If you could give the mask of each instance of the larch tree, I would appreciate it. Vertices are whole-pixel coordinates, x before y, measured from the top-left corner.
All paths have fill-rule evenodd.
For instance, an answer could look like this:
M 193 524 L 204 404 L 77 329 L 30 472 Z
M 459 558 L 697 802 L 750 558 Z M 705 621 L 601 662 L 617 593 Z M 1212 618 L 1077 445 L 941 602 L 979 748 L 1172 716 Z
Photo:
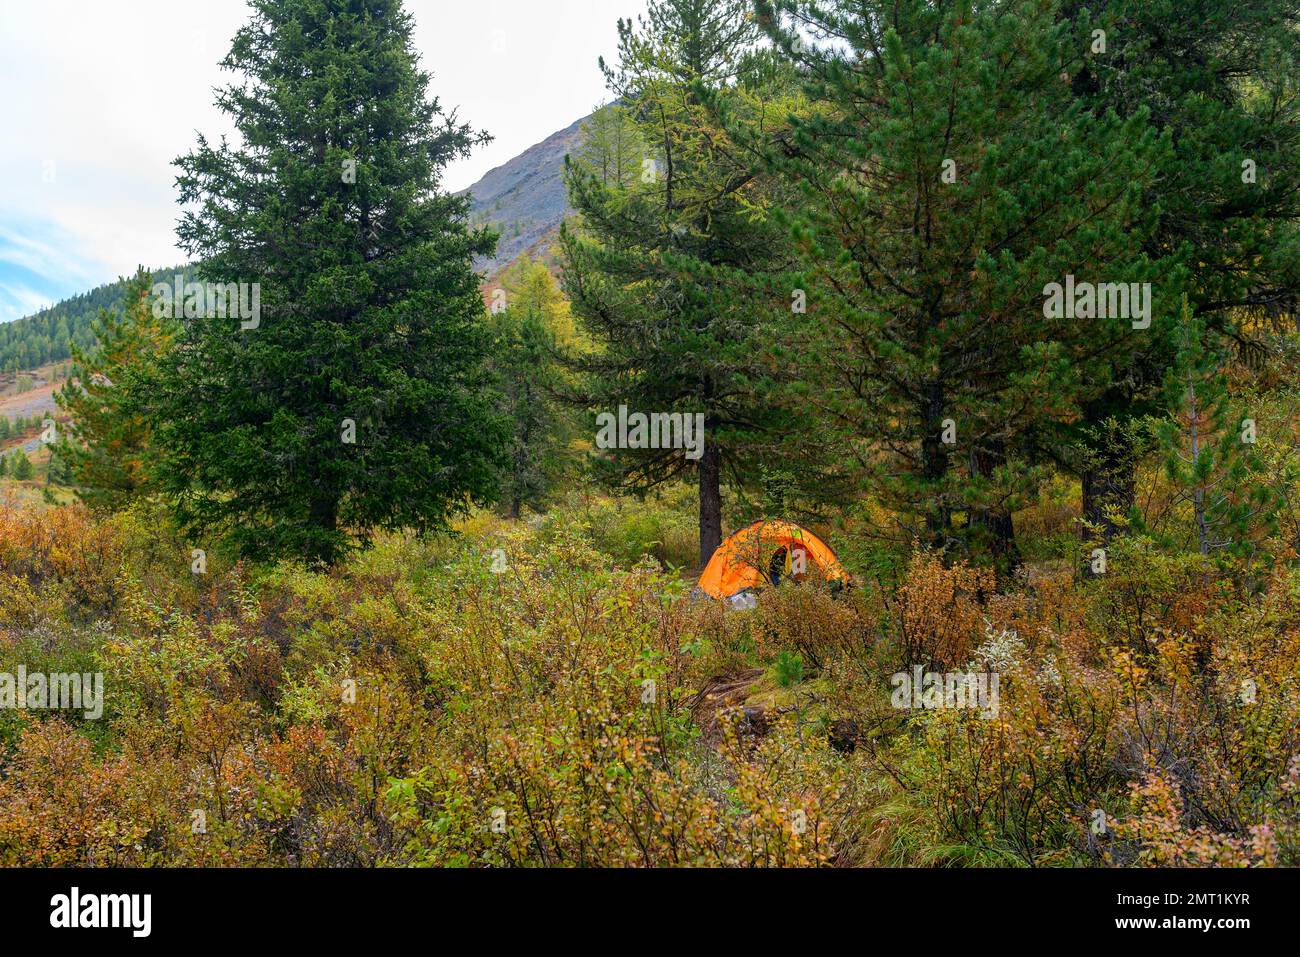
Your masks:
M 68 481 L 91 509 L 113 510 L 121 508 L 149 486 L 151 470 L 150 422 L 143 411 L 149 400 L 157 363 L 170 347 L 174 331 L 170 323 L 155 317 L 150 296 L 152 278 L 142 266 L 125 286 L 121 311 L 102 308 L 92 330 L 97 344 L 90 350 L 71 345 L 74 362 L 72 375 L 55 394 L 56 403 L 69 417 L 55 444 L 54 453 Z
M 542 262 L 523 260 L 508 272 L 503 281 L 507 306 L 490 316 L 494 339 L 490 364 L 502 396 L 502 413 L 511 425 L 511 439 L 508 462 L 503 475 L 501 500 L 511 518 L 519 518 L 525 506 L 540 512 L 551 502 L 567 469 L 576 463 L 570 445 L 578 432 L 572 411 L 563 401 L 569 385 L 559 359 L 561 349 L 575 345 L 573 322 L 568 303 L 550 271 Z
M 1173 506 L 1187 509 L 1193 546 L 1204 557 L 1220 551 L 1247 556 L 1262 535 L 1277 529 L 1276 510 L 1278 503 L 1268 483 L 1261 478 L 1265 466 L 1256 451 L 1259 438 L 1257 424 L 1230 395 L 1223 369 L 1228 357 L 1207 347 L 1204 325 L 1184 299 L 1178 331 L 1178 352 L 1166 380 L 1167 417 L 1159 423 L 1158 433 L 1165 460 L 1165 472 L 1174 489 Z
M 619 102 L 600 106 L 582 127 L 582 145 L 577 155 L 578 162 L 604 187 L 625 189 L 634 185 L 643 172 L 642 162 L 646 155 L 646 149 L 636 123 L 626 106 Z

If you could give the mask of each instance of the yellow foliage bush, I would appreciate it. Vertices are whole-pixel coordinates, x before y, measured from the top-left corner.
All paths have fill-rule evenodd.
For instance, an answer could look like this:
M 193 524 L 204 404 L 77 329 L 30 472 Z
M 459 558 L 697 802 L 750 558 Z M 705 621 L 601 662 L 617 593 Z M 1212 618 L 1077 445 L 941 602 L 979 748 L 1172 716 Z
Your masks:
M 477 518 L 458 539 L 387 535 L 334 570 L 226 565 L 215 555 L 206 575 L 191 574 L 187 547 L 137 509 L 100 522 L 75 507 L 31 515 L 0 508 L 0 670 L 101 671 L 107 694 L 102 718 L 38 710 L 0 710 L 0 865 L 417 866 L 808 866 L 886 864 L 1293 865 L 1300 862 L 1300 577 L 1283 565 L 1247 590 L 1208 566 L 1168 554 L 1138 535 L 1114 548 L 1110 575 L 1078 582 L 1068 568 L 1036 568 L 1023 586 L 999 591 L 992 572 L 918 551 L 899 581 L 839 592 L 792 584 L 764 592 L 750 612 L 691 595 L 691 580 L 665 570 L 644 542 L 554 518 L 532 525 Z M 998 674 L 997 711 L 898 708 L 890 697 L 891 674 L 913 668 Z

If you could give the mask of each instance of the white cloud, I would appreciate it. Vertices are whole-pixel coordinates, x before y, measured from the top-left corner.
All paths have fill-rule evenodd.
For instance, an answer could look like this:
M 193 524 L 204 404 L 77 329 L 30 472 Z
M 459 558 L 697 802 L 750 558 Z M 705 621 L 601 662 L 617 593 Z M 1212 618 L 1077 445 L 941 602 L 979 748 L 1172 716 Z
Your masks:
M 0 321 L 6 321 L 35 313 L 53 304 L 50 297 L 29 287 L 14 285 L 7 282 L 0 282 Z
M 191 149 L 198 129 L 214 140 L 230 127 L 212 104 L 212 89 L 230 78 L 216 66 L 248 12 L 244 0 L 133 0 L 129 5 L 90 0 L 3 1 L 0 5 L 0 120 L 6 147 L 0 153 L 0 228 L 12 237 L 42 225 L 22 252 L 24 266 L 75 292 L 133 271 L 136 265 L 168 266 L 187 258 L 174 242 L 177 211 L 172 160 Z M 583 115 L 606 97 L 596 58 L 615 54 L 617 17 L 642 13 L 647 0 L 406 0 L 416 22 L 415 41 L 424 68 L 434 75 L 431 92 L 463 119 L 495 136 L 495 142 L 448 170 L 445 187 L 457 190 Z M 63 235 L 57 246 L 39 237 Z

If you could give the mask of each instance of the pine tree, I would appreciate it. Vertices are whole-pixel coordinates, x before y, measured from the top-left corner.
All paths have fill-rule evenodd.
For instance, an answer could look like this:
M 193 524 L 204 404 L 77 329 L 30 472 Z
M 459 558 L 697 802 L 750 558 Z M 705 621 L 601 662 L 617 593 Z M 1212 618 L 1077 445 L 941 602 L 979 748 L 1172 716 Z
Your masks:
M 169 347 L 174 331 L 168 323 L 155 317 L 150 296 L 152 277 L 142 266 L 126 285 L 121 312 L 103 307 L 93 327 L 97 346 L 89 352 L 74 344 L 75 375 L 55 395 L 56 402 L 70 417 L 60 434 L 54 454 L 82 499 L 94 509 L 116 510 L 148 486 L 150 467 L 150 425 L 141 408 L 148 399 L 157 362 Z
M 195 535 L 223 532 L 244 556 L 333 561 L 377 528 L 441 528 L 454 515 L 494 495 L 508 442 L 483 370 L 489 335 L 472 259 L 494 249 L 492 234 L 466 226 L 469 201 L 440 189 L 443 168 L 486 140 L 427 97 L 429 77 L 417 65 L 410 18 L 398 0 L 254 0 L 251 21 L 240 29 L 222 67 L 243 73 L 245 80 L 218 91 L 217 104 L 240 132 L 240 148 L 200 140 L 196 150 L 179 161 L 181 202 L 198 206 L 183 216 L 178 235 L 208 283 L 242 283 L 260 294 L 260 314 L 232 319 L 216 310 L 193 309 L 160 379 L 153 414 L 161 456 L 159 473 L 183 528 Z
M 28 481 L 33 478 L 35 470 L 33 464 L 23 449 L 19 448 L 12 456 L 11 469 L 14 479 L 20 481 Z
M 1167 378 L 1166 396 L 1171 415 L 1160 424 L 1159 434 L 1165 457 L 1165 472 L 1177 491 L 1173 504 L 1189 506 L 1195 547 L 1203 557 L 1220 550 L 1239 555 L 1247 554 L 1260 534 L 1276 529 L 1275 501 L 1266 483 L 1257 480 L 1264 467 L 1256 454 L 1257 428 L 1231 398 L 1223 371 L 1224 357 L 1207 348 L 1204 326 L 1184 298 L 1179 331 L 1179 350 Z
M 1300 288 L 1300 100 L 1295 87 L 1296 64 L 1300 62 L 1300 0 L 1216 0 L 1192 5 L 1180 0 L 1066 0 L 1060 13 L 1075 36 L 1066 69 L 1071 92 L 1099 116 L 1111 110 L 1125 117 L 1144 112 L 1156 130 L 1170 133 L 1171 150 L 1143 188 L 1143 207 L 1159 211 L 1158 223 L 1143 239 L 1148 257 L 1167 259 L 1169 274 L 1179 273 L 1210 350 L 1218 350 L 1222 339 L 1250 349 L 1252 323 L 1283 320 L 1293 332 L 1300 324 L 1294 305 Z M 1141 421 L 1163 412 L 1164 386 L 1181 340 L 1151 329 L 1141 348 L 1129 353 L 1110 376 L 1110 387 L 1085 404 L 1077 429 L 1056 445 L 1068 452 L 1062 463 L 1081 474 L 1085 520 L 1108 537 L 1116 532 L 1109 515 L 1130 513 L 1134 505 Z
M 63 455 L 61 455 L 59 449 L 55 448 L 51 452 L 46 469 L 46 486 L 67 486 L 73 484 L 74 478 L 71 469 Z
M 704 415 L 704 443 L 697 462 L 673 448 L 611 450 L 601 462 L 611 483 L 638 493 L 694 472 L 699 488 L 700 562 L 707 562 L 722 539 L 722 481 L 741 486 L 756 473 L 755 462 L 791 425 L 788 417 L 761 397 L 766 375 L 757 315 L 735 285 L 734 274 L 775 269 L 790 250 L 766 212 L 768 182 L 749 168 L 715 118 L 709 102 L 725 98 L 757 124 L 756 117 L 782 118 L 767 74 L 748 0 L 652 0 L 644 18 L 619 23 L 619 61 L 604 68 L 610 91 L 626 109 L 646 150 L 636 180 L 626 187 L 582 163 L 568 163 L 567 182 L 577 220 L 563 231 L 564 285 L 583 330 L 596 347 L 576 360 L 590 410 L 612 414 L 622 405 L 634 414 Z
M 1093 117 L 1072 99 L 1059 71 L 1070 44 L 1051 4 L 1020 0 L 990 5 L 795 0 L 760 6 L 760 20 L 783 50 L 798 63 L 816 115 L 795 119 L 793 133 L 767 152 L 768 162 L 803 190 L 791 227 L 810 282 L 806 320 L 792 322 L 778 347 L 811 384 L 799 397 L 839 434 L 832 447 L 843 460 L 860 462 L 864 481 L 900 517 L 903 535 L 992 554 L 1009 567 L 1017 562 L 1011 517 L 1043 475 L 1034 462 L 1086 399 L 1106 387 L 1115 357 L 1135 348 L 1129 316 L 1078 316 L 1053 309 L 1045 293 L 1071 275 L 1093 283 L 1149 282 L 1154 272 L 1136 250 L 1151 217 L 1140 205 L 1141 187 L 1162 151 L 1139 114 L 1126 121 Z M 839 37 L 824 49 L 807 38 Z

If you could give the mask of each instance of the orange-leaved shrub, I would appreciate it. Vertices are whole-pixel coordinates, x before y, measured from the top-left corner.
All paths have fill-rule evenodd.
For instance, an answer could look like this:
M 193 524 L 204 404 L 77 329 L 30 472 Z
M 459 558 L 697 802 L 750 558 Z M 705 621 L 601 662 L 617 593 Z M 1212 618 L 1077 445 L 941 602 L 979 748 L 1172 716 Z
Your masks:
M 1083 581 L 1071 562 L 1030 568 L 1020 584 L 999 587 L 992 572 L 918 550 L 897 583 L 834 591 L 811 584 L 766 590 L 746 612 L 692 594 L 690 578 L 620 554 L 590 529 L 554 518 L 537 526 L 478 517 L 460 538 L 386 534 L 333 570 L 230 564 L 218 554 L 196 575 L 189 546 L 142 507 L 100 520 L 75 507 L 36 513 L 0 509 L 0 671 L 102 673 L 104 712 L 0 708 L 0 865 L 171 866 L 805 866 L 877 864 L 1054 865 L 1292 865 L 1300 863 L 1300 574 L 1280 561 L 1267 576 L 1171 552 L 1140 534 L 1112 544 L 1108 574 Z M 996 708 L 899 708 L 891 676 L 914 668 L 998 675 Z

